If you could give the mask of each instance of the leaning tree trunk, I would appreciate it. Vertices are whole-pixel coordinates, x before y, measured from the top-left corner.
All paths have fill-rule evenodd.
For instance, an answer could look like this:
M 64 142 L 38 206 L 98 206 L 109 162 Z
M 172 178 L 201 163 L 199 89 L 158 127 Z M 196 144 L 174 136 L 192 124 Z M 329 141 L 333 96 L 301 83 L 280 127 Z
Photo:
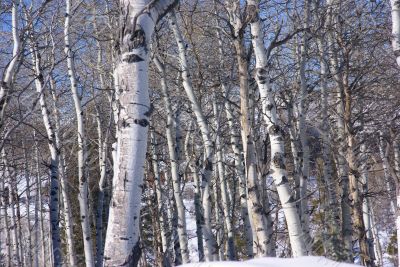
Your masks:
M 256 3 L 252 2 L 251 6 L 255 13 L 251 23 L 252 41 L 256 58 L 256 79 L 260 93 L 265 123 L 268 125 L 268 129 L 271 146 L 271 173 L 274 180 L 286 219 L 293 256 L 303 256 L 307 254 L 307 251 L 300 219 L 288 181 L 285 164 L 284 140 L 282 135 L 283 131 L 279 125 L 275 101 L 269 82 L 267 66 L 267 56 L 264 45 L 263 38 L 264 35 L 261 29 L 261 24 L 257 10 L 258 8 Z
M 33 35 L 31 36 L 30 43 L 30 48 L 32 59 L 33 71 L 36 77 L 35 82 L 36 90 L 39 96 L 42 118 L 44 123 L 47 135 L 50 154 L 50 164 L 51 180 L 50 215 L 51 227 L 53 250 L 53 254 L 56 266 L 60 266 L 62 264 L 61 237 L 59 226 L 59 204 L 58 200 L 59 184 L 59 173 L 58 169 L 59 159 L 59 150 L 57 146 L 55 138 L 54 127 L 52 124 L 50 114 L 45 97 L 46 95 L 45 90 L 44 92 L 45 82 L 44 77 L 42 72 L 41 57 L 38 51 L 38 46 L 34 41 Z
M 171 0 L 158 1 L 138 0 L 121 0 L 122 14 L 122 34 L 119 45 L 119 56 L 114 73 L 116 86 L 119 90 L 119 105 L 120 111 L 118 121 L 117 151 L 113 184 L 113 188 L 104 253 L 104 266 L 136 266 L 140 258 L 139 228 L 142 186 L 147 145 L 148 121 L 151 112 L 148 88 L 148 71 L 150 40 L 156 23 L 176 2 Z
M 211 221 L 211 198 L 210 185 L 212 173 L 212 167 L 214 155 L 213 154 L 213 145 L 206 118 L 203 113 L 200 105 L 194 93 L 193 87 L 189 72 L 189 68 L 184 41 L 176 20 L 175 13 L 171 13 L 169 17 L 170 21 L 170 25 L 174 34 L 178 48 L 180 64 L 180 69 L 182 74 L 183 86 L 188 97 L 192 105 L 192 109 L 196 117 L 197 123 L 200 129 L 203 142 L 204 143 L 205 151 L 203 170 L 204 179 L 202 181 L 202 185 L 203 193 L 202 197 L 203 213 L 204 221 L 203 219 L 202 232 L 206 243 L 205 256 L 207 261 L 213 261 L 217 254 L 217 249 L 215 240 L 212 232 Z

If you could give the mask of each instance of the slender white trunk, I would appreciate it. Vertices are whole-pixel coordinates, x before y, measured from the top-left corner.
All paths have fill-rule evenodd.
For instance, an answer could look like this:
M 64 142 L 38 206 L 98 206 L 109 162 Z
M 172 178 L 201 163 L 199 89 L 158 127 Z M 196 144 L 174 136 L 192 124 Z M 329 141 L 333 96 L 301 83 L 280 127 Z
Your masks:
M 63 205 L 63 214 L 65 225 L 66 238 L 68 251 L 69 263 L 72 267 L 77 265 L 77 261 L 75 253 L 75 249 L 73 235 L 73 227 L 74 223 L 72 213 L 70 199 L 68 187 L 68 179 L 66 173 L 65 151 L 62 146 L 60 136 L 60 117 L 59 110 L 57 106 L 58 98 L 57 99 L 56 85 L 53 77 L 50 77 L 50 90 L 52 95 L 53 103 L 53 114 L 55 123 L 54 134 L 56 145 L 58 149 L 59 153 L 59 164 L 58 162 L 59 176 Z
M 327 19 L 326 26 L 333 29 L 328 32 L 327 36 L 330 66 L 336 86 L 335 98 L 336 112 L 337 138 L 338 146 L 337 167 L 339 180 L 342 184 L 341 188 L 342 190 L 341 194 L 342 224 L 342 233 L 344 245 L 343 253 L 346 261 L 351 262 L 353 261 L 353 252 L 352 230 L 349 191 L 349 184 L 348 165 L 346 161 L 346 156 L 345 154 L 347 145 L 345 142 L 346 137 L 345 134 L 345 124 L 342 116 L 344 113 L 344 108 L 342 100 L 343 99 L 342 92 L 344 91 L 343 80 L 343 76 L 339 68 L 339 64 L 335 44 L 335 36 L 334 27 L 336 20 L 336 0 L 327 0 Z
M 15 72 L 18 60 L 21 50 L 21 44 L 19 36 L 18 25 L 18 14 L 19 0 L 13 0 L 12 3 L 11 27 L 12 31 L 13 45 L 12 58 L 7 66 L 4 71 L 0 85 L 0 129 L 3 125 L 4 121 L 4 114 L 7 103 L 7 98 L 10 92 L 12 84 L 12 80 Z
M 79 191 L 78 197 L 80 213 L 80 219 L 82 230 L 84 249 L 85 261 L 86 267 L 94 267 L 94 262 L 93 249 L 90 224 L 89 203 L 88 178 L 86 174 L 86 153 L 87 153 L 85 132 L 84 125 L 84 120 L 81 99 L 78 92 L 78 87 L 75 70 L 73 55 L 70 39 L 70 27 L 72 15 L 71 4 L 71 0 L 66 0 L 66 8 L 64 28 L 64 37 L 65 47 L 64 51 L 67 57 L 68 74 L 70 81 L 70 86 L 74 103 L 76 115 L 77 125 L 78 151 L 78 169 Z
M 187 234 L 186 226 L 185 209 L 181 192 L 181 187 L 179 173 L 179 155 L 178 144 L 175 144 L 176 134 L 174 137 L 173 129 L 177 127 L 177 122 L 174 117 L 172 107 L 169 96 L 168 88 L 167 88 L 165 68 L 159 59 L 155 58 L 154 61 L 161 75 L 161 86 L 165 108 L 167 117 L 166 134 L 168 146 L 168 151 L 170 160 L 171 172 L 173 186 L 173 190 L 176 206 L 178 218 L 178 229 L 177 229 L 179 240 L 180 247 L 182 258 L 183 263 L 187 263 L 190 262 L 189 257 Z
M 393 215 L 396 216 L 396 205 L 394 200 L 393 199 L 393 191 L 391 183 L 392 176 L 391 178 L 389 168 L 390 167 L 387 155 L 386 154 L 386 150 L 385 143 L 384 137 L 382 131 L 379 131 L 379 154 L 382 161 L 382 165 L 384 174 L 384 179 L 386 186 L 387 193 L 389 194 L 390 206 L 390 210 Z
M 236 250 L 234 242 L 234 237 L 232 217 L 230 210 L 231 210 L 228 194 L 227 184 L 224 167 L 224 160 L 221 141 L 220 132 L 221 128 L 220 123 L 220 119 L 218 107 L 216 101 L 216 96 L 214 93 L 213 102 L 213 108 L 214 116 L 216 123 L 215 122 L 216 135 L 215 139 L 216 145 L 216 155 L 218 175 L 218 181 L 221 192 L 222 203 L 222 207 L 227 238 L 227 258 L 232 261 L 236 259 Z M 218 202 L 216 198 L 216 204 Z
M 204 179 L 202 181 L 202 186 L 203 192 L 202 199 L 204 223 L 202 229 L 206 244 L 205 255 L 207 261 L 213 261 L 217 253 L 216 244 L 213 236 L 211 224 L 211 212 L 210 189 L 210 185 L 212 173 L 212 164 L 214 156 L 213 153 L 213 147 L 207 121 L 202 111 L 194 92 L 191 79 L 190 78 L 188 61 L 186 55 L 186 50 L 183 38 L 177 23 L 175 13 L 173 12 L 169 15 L 170 26 L 173 32 L 178 47 L 180 63 L 180 68 L 183 82 L 183 86 L 188 97 L 192 105 L 192 109 L 196 117 L 197 123 L 200 129 L 202 138 L 204 144 L 205 150 L 203 170 Z
M 303 32 L 303 34 L 299 54 L 299 61 L 300 91 L 300 99 L 298 107 L 298 121 L 299 137 L 301 145 L 302 162 L 299 188 L 300 206 L 300 212 L 299 212 L 306 244 L 308 252 L 311 252 L 312 241 L 310 236 L 309 217 L 308 206 L 307 187 L 310 168 L 310 148 L 307 140 L 306 109 L 306 102 L 308 94 L 306 75 L 306 68 L 308 48 L 308 41 L 309 35 L 307 30 Z M 305 0 L 305 8 L 304 15 L 305 17 L 304 28 L 308 30 L 310 22 L 310 0 Z
M 123 29 L 118 51 L 119 56 L 115 71 L 115 87 L 118 91 L 119 107 L 119 116 L 116 121 L 118 126 L 116 159 L 114 166 L 113 190 L 109 214 L 109 218 L 104 251 L 104 266 L 136 266 L 140 258 L 139 228 L 142 185 L 147 145 L 148 119 L 151 112 L 148 88 L 148 71 L 150 40 L 155 27 L 155 23 L 174 5 L 174 1 L 167 0 L 154 2 L 146 0 L 121 0 L 122 14 L 121 29 Z
M 165 199 L 161 185 L 158 158 L 156 147 L 157 146 L 156 139 L 153 132 L 151 133 L 152 155 L 152 160 L 153 170 L 155 178 L 154 180 L 155 184 L 157 201 L 157 205 L 159 217 L 161 238 L 162 250 L 163 255 L 164 259 L 169 261 L 168 252 L 168 240 L 167 235 L 168 231 L 167 227 L 167 221 L 165 217 L 165 213 L 166 207 L 165 203 L 166 199 Z
M 25 191 L 26 199 L 25 208 L 26 212 L 27 224 L 27 247 L 26 264 L 27 266 L 31 266 L 33 261 L 32 256 L 32 246 L 31 215 L 30 199 L 31 193 L 31 186 L 30 175 L 28 165 L 28 161 L 27 152 L 25 144 L 25 142 L 22 143 L 23 149 L 24 165 L 26 188 L 26 193 Z
M 256 58 L 256 79 L 260 93 L 265 123 L 267 124 L 271 146 L 271 171 L 284 212 L 287 224 L 292 252 L 294 257 L 307 255 L 307 251 L 300 219 L 288 181 L 285 164 L 284 143 L 282 135 L 282 130 L 279 124 L 273 92 L 269 84 L 266 53 L 263 40 L 263 35 L 257 9 L 257 4 L 253 2 L 252 4 L 255 12 L 257 12 L 256 17 L 251 24 L 252 41 Z
M 11 232 L 10 229 L 8 212 L 9 198 L 7 190 L 10 190 L 5 186 L 7 185 L 6 181 L 5 172 L 5 166 L 2 166 L 1 175 L 2 173 L 1 186 L 1 190 L 2 210 L 2 214 L 4 217 L 4 226 L 6 234 L 5 245 L 6 243 L 6 266 L 11 266 L 11 259 L 12 255 L 11 246 L 11 235 L 10 237 Z
M 390 0 L 391 6 L 392 27 L 392 48 L 396 57 L 397 64 L 400 66 L 400 2 L 396 0 Z
M 195 161 L 195 157 L 194 148 L 190 153 L 189 149 L 189 145 L 193 132 L 192 128 L 192 124 L 190 124 L 187 133 L 185 140 L 185 154 L 191 174 L 192 175 L 195 189 L 194 192 L 194 205 L 195 209 L 196 227 L 197 244 L 198 248 L 199 262 L 204 261 L 204 256 L 203 235 L 202 230 L 203 220 L 201 202 L 201 192 L 200 181 Z M 194 145 L 194 139 L 193 141 L 193 147 Z

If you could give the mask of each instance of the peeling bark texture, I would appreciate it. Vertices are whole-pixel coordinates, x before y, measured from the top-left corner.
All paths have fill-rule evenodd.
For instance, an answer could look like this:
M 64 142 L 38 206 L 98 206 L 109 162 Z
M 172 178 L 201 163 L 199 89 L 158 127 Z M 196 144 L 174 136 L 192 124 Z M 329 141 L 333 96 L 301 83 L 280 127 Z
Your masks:
M 261 100 L 264 116 L 264 120 L 267 125 L 268 129 L 271 146 L 271 174 L 274 180 L 286 219 L 293 256 L 295 257 L 307 255 L 306 243 L 300 219 L 294 199 L 293 194 L 289 186 L 286 171 L 284 155 L 284 143 L 282 135 L 283 133 L 279 124 L 274 97 L 270 87 L 267 66 L 267 57 L 264 45 L 263 36 L 260 19 L 251 23 L 252 42 L 256 58 L 256 79 L 261 96 Z M 254 1 L 252 5 L 258 5 Z
M 141 197 L 147 142 L 148 125 L 150 105 L 148 87 L 149 44 L 156 22 L 177 3 L 172 0 L 153 1 L 143 0 L 120 0 L 123 12 L 121 25 L 120 48 L 118 52 L 119 56 L 114 73 L 115 83 L 118 90 L 119 108 L 117 143 L 117 148 L 112 193 L 104 252 L 104 266 L 137 266 L 140 255 L 139 226 L 140 217 Z

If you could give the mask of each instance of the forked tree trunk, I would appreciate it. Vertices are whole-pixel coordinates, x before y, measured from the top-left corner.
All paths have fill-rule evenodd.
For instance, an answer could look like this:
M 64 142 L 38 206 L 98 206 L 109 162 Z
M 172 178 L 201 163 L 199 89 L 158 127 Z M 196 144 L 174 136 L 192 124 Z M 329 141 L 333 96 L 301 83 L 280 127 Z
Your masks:
M 148 71 L 150 40 L 157 21 L 174 6 L 175 1 L 169 0 L 158 1 L 140 0 L 121 0 L 122 15 L 120 13 L 122 19 L 121 24 L 122 34 L 119 45 L 119 56 L 114 75 L 116 86 L 119 96 L 119 116 L 117 120 L 118 127 L 116 160 L 114 167 L 113 189 L 104 252 L 104 266 L 136 266 L 140 258 L 139 228 L 142 186 L 146 153 L 149 118 L 151 112 L 148 88 Z

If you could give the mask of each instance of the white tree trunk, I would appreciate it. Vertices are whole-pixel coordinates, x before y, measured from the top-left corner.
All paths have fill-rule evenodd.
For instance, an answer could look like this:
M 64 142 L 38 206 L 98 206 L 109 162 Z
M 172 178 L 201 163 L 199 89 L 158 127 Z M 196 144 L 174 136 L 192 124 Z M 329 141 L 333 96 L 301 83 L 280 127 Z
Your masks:
M 119 110 L 116 161 L 114 167 L 113 189 L 104 252 L 104 266 L 136 266 L 140 258 L 139 229 L 142 185 L 146 152 L 147 145 L 148 119 L 151 113 L 148 89 L 148 71 L 150 40 L 156 23 L 176 2 L 167 0 L 154 2 L 146 0 L 121 0 L 123 14 L 121 14 L 123 31 L 117 53 L 120 55 L 115 70 L 115 82 L 119 95 Z
M 200 129 L 205 149 L 203 172 L 204 177 L 202 181 L 202 186 L 203 192 L 202 199 L 204 223 L 202 226 L 202 230 L 206 244 L 205 255 L 207 261 L 213 261 L 217 251 L 216 247 L 216 243 L 213 236 L 211 224 L 211 212 L 210 189 L 210 185 L 212 173 L 212 164 L 214 156 L 213 153 L 213 146 L 207 122 L 195 95 L 190 77 L 188 63 L 186 55 L 186 50 L 183 38 L 177 24 L 175 13 L 172 12 L 169 17 L 170 25 L 175 37 L 179 52 L 180 68 L 183 82 L 183 86 L 188 97 L 192 105 L 192 109 L 196 117 L 197 123 Z
M 400 2 L 397 0 L 390 0 L 391 6 L 392 27 L 392 48 L 396 57 L 397 64 L 400 66 Z
M 186 226 L 185 209 L 181 192 L 181 187 L 179 173 L 179 155 L 178 144 L 175 144 L 176 136 L 174 136 L 173 129 L 177 127 L 177 123 L 173 115 L 172 107 L 169 96 L 166 80 L 165 66 L 161 63 L 159 59 L 155 58 L 154 61 L 161 75 L 161 86 L 165 108 L 167 117 L 166 134 L 168 146 L 168 151 L 170 160 L 171 172 L 173 186 L 173 190 L 176 206 L 178 218 L 178 229 L 177 229 L 179 240 L 180 247 L 182 258 L 183 263 L 190 263 L 189 256 L 187 234 Z
M 19 37 L 18 24 L 18 12 L 19 0 L 13 0 L 12 3 L 11 30 L 12 28 L 13 45 L 12 58 L 5 69 L 2 75 L 2 79 L 0 85 L 0 129 L 3 125 L 4 121 L 4 114 L 7 103 L 7 98 L 12 86 L 12 81 L 16 68 L 18 60 L 21 50 L 21 42 Z
M 229 200 L 228 193 L 227 184 L 224 167 L 224 160 L 221 141 L 220 132 L 220 119 L 218 107 L 216 101 L 216 96 L 214 93 L 213 102 L 213 108 L 214 116 L 216 123 L 215 122 L 216 135 L 215 139 L 216 145 L 216 155 L 218 175 L 218 181 L 221 192 L 222 204 L 223 213 L 227 239 L 227 258 L 231 261 L 236 259 L 236 250 L 234 240 L 233 224 L 230 210 L 231 210 L 230 206 L 231 204 Z M 218 202 L 216 198 L 216 205 Z
M 89 197 L 88 184 L 86 172 L 86 153 L 87 153 L 85 132 L 84 125 L 84 121 L 81 99 L 78 92 L 78 86 L 76 76 L 73 56 L 70 39 L 70 27 L 72 15 L 71 4 L 71 0 L 66 0 L 66 11 L 64 29 L 64 37 L 65 47 L 64 51 L 67 57 L 68 74 L 70 81 L 70 86 L 74 103 L 76 115 L 77 125 L 78 151 L 78 169 L 79 191 L 78 197 L 80 212 L 80 219 L 82 230 L 85 259 L 85 263 L 87 267 L 94 267 L 94 262 L 93 249 L 91 233 L 89 207 Z
M 306 255 L 307 251 L 300 219 L 292 193 L 289 187 L 285 164 L 284 151 L 284 141 L 282 135 L 282 130 L 279 124 L 274 97 L 269 82 L 266 53 L 263 40 L 264 35 L 261 29 L 260 21 L 258 15 L 258 8 L 257 4 L 253 2 L 253 7 L 257 13 L 255 18 L 251 24 L 252 41 L 256 58 L 256 79 L 260 93 L 265 123 L 267 124 L 271 146 L 271 171 L 285 215 L 286 219 L 293 256 L 297 257 Z
M 59 165 L 58 163 L 60 186 L 61 184 L 61 193 L 63 204 L 63 214 L 65 225 L 65 229 L 68 252 L 69 264 L 73 266 L 77 265 L 77 261 L 75 253 L 75 248 L 73 236 L 73 227 L 74 223 L 72 215 L 70 199 L 68 187 L 68 180 L 66 173 L 65 152 L 63 148 L 61 143 L 60 132 L 61 127 L 60 124 L 60 118 L 59 109 L 57 105 L 58 101 L 55 82 L 52 76 L 50 76 L 50 90 L 52 95 L 53 103 L 53 114 L 55 123 L 54 134 L 56 145 L 58 149 L 59 153 Z

